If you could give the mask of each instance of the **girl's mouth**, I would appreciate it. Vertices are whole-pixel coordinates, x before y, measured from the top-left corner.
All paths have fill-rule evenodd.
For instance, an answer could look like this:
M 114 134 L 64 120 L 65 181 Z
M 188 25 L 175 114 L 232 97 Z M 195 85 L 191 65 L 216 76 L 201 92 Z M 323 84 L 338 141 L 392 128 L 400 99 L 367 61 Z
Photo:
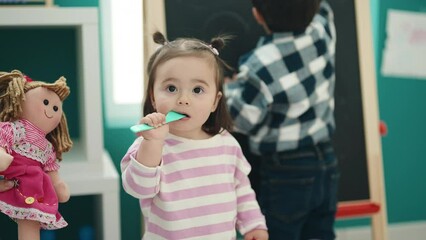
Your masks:
M 188 119 L 191 117 L 189 115 L 185 113 L 179 112 L 180 114 L 185 115 L 185 117 L 181 119 Z

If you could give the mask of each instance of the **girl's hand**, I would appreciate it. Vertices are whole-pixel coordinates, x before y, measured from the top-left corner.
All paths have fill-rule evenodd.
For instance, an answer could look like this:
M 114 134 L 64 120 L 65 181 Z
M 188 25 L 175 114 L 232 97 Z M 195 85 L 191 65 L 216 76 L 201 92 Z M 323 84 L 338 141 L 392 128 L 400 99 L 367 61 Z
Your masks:
M 3 171 L 7 169 L 11 163 L 13 159 L 13 156 L 7 153 L 5 149 L 1 147 L 0 148 L 0 171 Z
M 169 131 L 169 125 L 165 121 L 166 118 L 164 114 L 155 112 L 147 115 L 140 120 L 140 123 L 147 124 L 156 128 L 150 130 L 139 132 L 137 135 L 144 138 L 139 147 L 138 151 L 136 155 L 136 160 L 140 163 L 148 167 L 154 167 L 158 166 L 161 162 L 162 156 L 162 150 L 164 143 L 165 138 Z M 138 154 L 142 152 L 144 154 Z
M 11 189 L 15 186 L 14 185 L 13 181 L 5 180 L 1 179 L 3 180 L 0 180 L 0 192 L 6 191 Z
M 268 240 L 269 236 L 267 230 L 255 229 L 249 232 L 244 235 L 244 240 Z
M 154 127 L 154 129 L 141 132 L 138 133 L 138 136 L 142 136 L 144 139 L 149 140 L 161 140 L 165 139 L 166 136 L 169 131 L 169 127 L 166 123 L 165 121 L 166 119 L 166 115 L 158 112 L 154 112 L 154 113 L 149 114 L 144 117 L 140 120 L 140 123 L 147 124 L 153 127 Z

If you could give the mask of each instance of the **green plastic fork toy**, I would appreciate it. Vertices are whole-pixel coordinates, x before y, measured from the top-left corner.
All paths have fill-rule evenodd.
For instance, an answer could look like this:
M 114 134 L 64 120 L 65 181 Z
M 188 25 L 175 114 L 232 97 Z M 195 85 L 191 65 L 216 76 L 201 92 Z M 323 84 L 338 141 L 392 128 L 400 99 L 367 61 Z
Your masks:
M 168 123 L 179 120 L 188 116 L 172 111 L 171 111 L 166 114 L 166 123 Z M 143 131 L 154 129 L 154 127 L 147 124 L 139 124 L 131 127 L 130 128 L 131 131 L 135 133 L 137 133 Z

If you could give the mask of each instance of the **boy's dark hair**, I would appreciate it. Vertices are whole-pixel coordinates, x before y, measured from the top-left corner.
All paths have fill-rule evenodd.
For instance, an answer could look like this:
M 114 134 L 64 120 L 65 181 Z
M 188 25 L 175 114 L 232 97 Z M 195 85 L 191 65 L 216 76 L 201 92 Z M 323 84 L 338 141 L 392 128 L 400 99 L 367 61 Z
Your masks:
M 263 17 L 269 29 L 273 32 L 295 32 L 304 31 L 310 23 L 317 12 L 318 11 L 321 0 L 251 0 L 252 4 Z

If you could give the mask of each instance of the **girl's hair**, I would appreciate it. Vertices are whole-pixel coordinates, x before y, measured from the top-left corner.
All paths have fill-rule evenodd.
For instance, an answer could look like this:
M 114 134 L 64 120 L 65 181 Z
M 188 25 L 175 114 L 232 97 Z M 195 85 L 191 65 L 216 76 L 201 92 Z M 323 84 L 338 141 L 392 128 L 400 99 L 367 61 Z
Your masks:
M 321 0 L 252 0 L 252 5 L 260 12 L 264 19 L 269 29 L 273 32 L 297 32 L 304 31 L 309 24 L 312 20 L 314 16 L 318 11 L 320 4 Z
M 59 97 L 61 101 L 64 101 L 68 96 L 70 92 L 69 88 L 66 83 L 66 78 L 61 77 L 53 83 L 47 83 L 39 81 L 33 81 L 18 70 L 14 70 L 11 72 L 0 72 L 0 122 L 11 122 L 19 119 L 22 114 L 22 104 L 25 99 L 25 93 L 33 89 L 40 87 L 46 88 L 56 93 Z M 58 160 L 62 160 L 62 153 L 70 150 L 73 144 L 70 138 L 68 130 L 66 118 L 64 112 L 63 113 L 60 122 L 56 128 L 46 135 L 46 137 L 52 144 L 56 152 L 56 157 Z
M 146 115 L 155 111 L 152 100 L 154 83 L 158 66 L 167 61 L 178 57 L 193 56 L 203 58 L 212 63 L 215 70 L 215 76 L 217 91 L 223 93 L 218 103 L 216 111 L 212 112 L 207 120 L 202 127 L 205 132 L 209 134 L 214 135 L 220 132 L 224 129 L 231 131 L 233 126 L 231 118 L 226 105 L 226 100 L 223 89 L 224 81 L 224 68 L 230 68 L 219 56 L 219 51 L 224 47 L 227 37 L 221 36 L 212 39 L 209 45 L 201 40 L 190 38 L 180 38 L 170 42 L 165 38 L 163 34 L 159 32 L 155 32 L 153 35 L 153 42 L 163 45 L 150 57 L 147 68 L 148 76 L 148 82 L 143 109 L 143 114 Z

